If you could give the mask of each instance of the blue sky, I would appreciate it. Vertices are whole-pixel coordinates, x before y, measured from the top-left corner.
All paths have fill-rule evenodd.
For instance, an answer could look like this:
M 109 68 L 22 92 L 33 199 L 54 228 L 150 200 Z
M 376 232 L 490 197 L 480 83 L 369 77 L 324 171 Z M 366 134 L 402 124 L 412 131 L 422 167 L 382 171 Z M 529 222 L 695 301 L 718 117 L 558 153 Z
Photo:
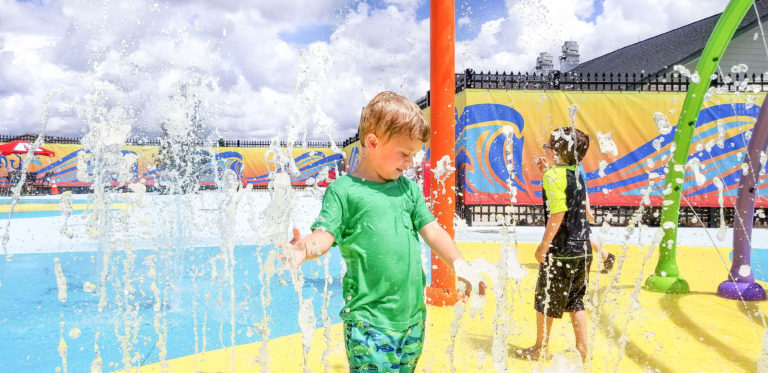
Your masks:
M 462 41 L 471 40 L 477 37 L 480 31 L 480 25 L 490 20 L 507 17 L 506 3 L 502 0 L 455 0 L 456 16 L 456 26 L 457 40 Z M 303 45 L 318 41 L 329 41 L 335 26 L 331 24 L 315 24 L 302 26 L 290 32 L 281 33 L 280 36 L 287 42 Z M 416 20 L 421 21 L 429 18 L 430 12 L 430 2 L 426 1 L 420 5 L 416 11 Z M 582 20 L 589 22 L 594 22 L 597 16 L 602 13 L 604 0 L 593 0 L 594 9 L 591 14 Z M 387 6 L 383 0 L 374 0 L 372 1 L 363 1 L 378 10 Z M 338 10 L 338 17 L 342 18 L 348 13 L 350 8 L 361 1 L 353 1 L 349 7 L 343 7 Z M 470 24 L 459 24 L 459 19 L 464 17 L 469 18 Z

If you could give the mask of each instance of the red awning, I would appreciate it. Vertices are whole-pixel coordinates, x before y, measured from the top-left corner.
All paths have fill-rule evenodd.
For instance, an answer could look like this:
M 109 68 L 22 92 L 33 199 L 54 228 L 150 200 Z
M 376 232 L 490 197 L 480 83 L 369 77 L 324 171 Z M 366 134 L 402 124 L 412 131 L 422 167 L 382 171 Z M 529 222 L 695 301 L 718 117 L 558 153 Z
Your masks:
M 26 154 L 32 146 L 29 142 L 21 140 L 17 140 L 12 142 L 0 145 L 0 155 L 21 154 Z M 51 157 L 55 156 L 55 152 L 49 150 L 42 147 L 39 147 L 34 150 L 33 155 L 41 155 Z

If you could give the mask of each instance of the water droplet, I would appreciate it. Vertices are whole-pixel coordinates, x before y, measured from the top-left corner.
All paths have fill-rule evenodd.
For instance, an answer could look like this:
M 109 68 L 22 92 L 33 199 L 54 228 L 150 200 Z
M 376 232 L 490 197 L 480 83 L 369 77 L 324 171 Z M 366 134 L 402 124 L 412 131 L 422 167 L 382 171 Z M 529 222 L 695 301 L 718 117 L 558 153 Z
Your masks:
M 663 135 L 669 134 L 672 130 L 672 126 L 669 121 L 666 115 L 660 112 L 656 112 L 653 114 L 653 118 L 659 132 Z
M 79 338 L 81 335 L 81 331 L 79 328 L 75 327 L 69 331 L 69 334 L 70 338 L 75 339 Z
M 741 265 L 739 268 L 738 272 L 740 276 L 745 277 L 749 276 L 751 273 L 751 267 L 748 265 Z

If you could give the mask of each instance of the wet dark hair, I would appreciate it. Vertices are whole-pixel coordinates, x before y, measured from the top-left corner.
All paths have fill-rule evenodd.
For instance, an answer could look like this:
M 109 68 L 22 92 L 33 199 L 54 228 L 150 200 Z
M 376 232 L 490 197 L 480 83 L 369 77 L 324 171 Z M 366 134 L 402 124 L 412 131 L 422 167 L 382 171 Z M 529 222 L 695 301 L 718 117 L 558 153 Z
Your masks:
M 568 165 L 575 165 L 583 160 L 589 147 L 589 137 L 584 133 L 578 129 L 571 127 L 561 127 L 552 131 L 548 142 L 545 147 L 552 149 L 557 155 L 562 162 Z

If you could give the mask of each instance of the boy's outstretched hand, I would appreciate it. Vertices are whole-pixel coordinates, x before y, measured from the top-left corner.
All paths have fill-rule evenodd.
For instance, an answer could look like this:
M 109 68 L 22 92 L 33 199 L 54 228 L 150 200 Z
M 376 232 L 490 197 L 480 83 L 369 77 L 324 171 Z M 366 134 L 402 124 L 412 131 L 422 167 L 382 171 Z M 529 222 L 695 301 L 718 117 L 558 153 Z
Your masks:
M 301 236 L 300 232 L 298 228 L 294 227 L 293 230 L 293 239 L 289 242 L 291 246 L 292 264 L 297 267 L 301 265 L 306 259 L 307 255 L 306 248 Z
M 460 281 L 465 284 L 465 290 L 463 298 L 465 299 L 469 298 L 470 295 L 473 289 L 472 283 L 468 280 L 462 277 L 457 276 L 457 280 Z M 478 283 L 478 294 L 481 296 L 485 296 L 486 285 L 484 281 L 480 280 Z
M 290 246 L 290 253 L 292 257 L 292 264 L 297 267 L 301 265 L 304 261 L 317 258 L 327 253 L 334 241 L 334 236 L 328 232 L 322 229 L 316 229 L 308 236 L 302 237 L 298 228 L 293 227 L 293 239 L 289 242 Z M 287 259 L 285 252 L 279 257 L 283 260 Z
M 534 159 L 535 164 L 537 165 L 542 173 L 549 169 L 550 165 L 549 160 L 545 157 L 538 157 Z
M 461 258 L 453 262 L 454 270 L 457 276 L 457 280 L 462 282 L 465 285 L 464 290 L 464 299 L 468 298 L 474 289 L 476 289 L 478 295 L 483 296 L 485 295 L 486 285 L 482 273 L 484 269 L 490 268 L 489 264 L 484 266 L 487 262 L 481 260 L 482 263 L 477 267 L 472 265 Z M 491 268 L 491 271 L 496 268 Z M 495 276 L 495 273 L 490 274 Z

